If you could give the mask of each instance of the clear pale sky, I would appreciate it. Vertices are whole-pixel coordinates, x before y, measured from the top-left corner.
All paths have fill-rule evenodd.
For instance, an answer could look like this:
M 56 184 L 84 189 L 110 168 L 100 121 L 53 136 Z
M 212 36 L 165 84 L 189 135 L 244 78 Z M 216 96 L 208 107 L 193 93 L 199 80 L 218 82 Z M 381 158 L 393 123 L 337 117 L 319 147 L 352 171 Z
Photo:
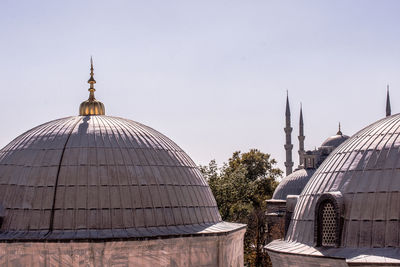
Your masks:
M 106 105 L 106 115 L 120 116 L 144 123 L 167 135 L 185 150 L 197 164 L 205 164 L 215 158 L 220 164 L 228 159 L 235 150 L 247 151 L 251 148 L 257 148 L 272 155 L 283 170 L 284 154 L 284 118 L 286 89 L 289 90 L 292 115 L 295 166 L 297 163 L 299 102 L 303 103 L 306 140 L 306 149 L 318 147 L 325 138 L 336 133 L 339 120 L 345 134 L 350 135 L 385 115 L 385 92 L 387 82 L 391 87 L 392 112 L 397 113 L 400 109 L 400 1 L 322 1 L 252 1 L 220 1 L 216 0 L 186 1 L 163 0 L 128 1 L 14 1 L 0 0 L 0 103 L 1 117 L 0 146 L 4 146 L 19 134 L 41 123 L 66 116 L 77 115 L 79 103 L 88 98 L 89 58 L 93 54 L 95 65 L 96 97 Z

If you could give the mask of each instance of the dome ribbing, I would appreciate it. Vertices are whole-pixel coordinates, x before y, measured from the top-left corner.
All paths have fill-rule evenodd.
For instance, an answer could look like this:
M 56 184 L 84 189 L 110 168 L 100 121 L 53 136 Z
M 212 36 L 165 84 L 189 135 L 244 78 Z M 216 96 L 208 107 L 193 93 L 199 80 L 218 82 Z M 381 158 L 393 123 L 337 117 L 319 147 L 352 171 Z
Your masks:
M 286 200 L 287 195 L 299 195 L 315 171 L 315 169 L 300 169 L 295 171 L 283 179 L 275 190 L 272 199 L 279 200 Z
M 200 171 L 186 153 L 167 137 L 147 126 L 127 119 L 105 116 L 74 116 L 49 122 L 32 129 L 18 137 L 0 151 L 0 204 L 5 208 L 5 218 L 0 230 L 0 240 L 9 240 L 28 239 L 32 240 L 49 239 L 127 238 L 183 234 L 194 234 L 207 228 L 209 232 L 235 229 L 239 226 L 222 222 L 212 193 Z
M 398 226 L 400 221 L 400 140 L 400 113 L 376 122 L 360 131 L 336 149 L 324 162 L 312 177 L 299 197 L 287 237 L 287 241 L 313 245 L 315 241 L 314 231 L 315 221 L 315 210 L 317 201 L 322 194 L 330 192 L 339 192 L 343 197 L 343 224 L 340 247 L 359 248 L 371 248 L 400 247 L 400 230 Z

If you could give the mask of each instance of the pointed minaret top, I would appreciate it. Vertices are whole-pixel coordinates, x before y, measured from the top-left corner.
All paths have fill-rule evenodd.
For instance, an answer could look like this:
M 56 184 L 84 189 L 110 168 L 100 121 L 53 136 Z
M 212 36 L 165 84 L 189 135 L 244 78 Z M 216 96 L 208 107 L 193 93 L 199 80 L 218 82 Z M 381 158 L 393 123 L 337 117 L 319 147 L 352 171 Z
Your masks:
M 286 106 L 286 110 L 285 114 L 286 116 L 290 116 L 291 115 L 290 112 L 289 99 L 288 95 L 288 91 L 287 89 L 287 93 Z
M 387 92 L 386 107 L 386 117 L 389 116 L 391 116 L 391 107 L 390 102 L 389 89 L 389 85 L 387 85 Z
M 341 125 L 339 121 L 339 125 L 337 135 L 343 135 L 343 133 L 341 131 Z
M 285 163 L 286 171 L 286 175 L 288 175 L 292 173 L 293 162 L 292 159 L 292 152 L 293 146 L 291 142 L 291 136 L 292 130 L 293 130 L 291 126 L 289 102 L 288 93 L 287 94 L 286 104 L 285 123 L 285 127 L 284 129 L 286 137 L 286 141 L 284 146 L 286 153 L 286 159 Z
M 304 133 L 304 127 L 303 118 L 302 107 L 302 103 L 300 103 L 300 109 L 299 128 L 299 134 L 298 138 L 299 142 L 299 152 L 298 150 L 299 156 L 299 168 L 304 167 L 304 156 L 305 152 L 304 147 L 304 142 L 305 138 Z
M 303 120 L 302 105 L 302 103 L 300 103 L 300 119 L 299 123 L 301 126 L 304 125 Z

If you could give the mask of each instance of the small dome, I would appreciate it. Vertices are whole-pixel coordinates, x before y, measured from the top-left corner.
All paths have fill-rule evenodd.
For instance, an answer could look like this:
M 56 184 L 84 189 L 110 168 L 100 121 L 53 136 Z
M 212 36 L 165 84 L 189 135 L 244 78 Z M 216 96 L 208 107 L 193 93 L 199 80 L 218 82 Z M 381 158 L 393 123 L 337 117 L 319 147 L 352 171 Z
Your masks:
M 340 207 L 344 211 L 340 215 L 344 225 L 341 229 L 340 247 L 359 248 L 369 248 L 400 247 L 400 230 L 399 226 L 400 216 L 399 210 L 400 204 L 400 143 L 399 139 L 400 133 L 400 113 L 378 121 L 358 132 L 345 143 L 336 149 L 323 163 L 309 181 L 299 197 L 293 216 L 287 236 L 287 242 L 297 242 L 313 246 L 315 242 L 316 206 L 319 198 L 328 194 L 335 196 L 342 195 Z
M 284 178 L 280 183 L 274 192 L 272 199 L 279 200 L 286 200 L 287 195 L 299 195 L 315 171 L 315 169 L 299 169 Z
M 349 136 L 341 134 L 337 134 L 328 138 L 322 143 L 321 147 L 331 147 L 335 148 L 342 144 L 342 143 L 348 139 L 349 139 Z
M 214 197 L 207 183 L 195 164 L 183 150 L 167 137 L 147 126 L 127 119 L 105 116 L 75 116 L 52 121 L 34 128 L 19 136 L 0 151 L 0 205 L 5 209 L 3 222 L 0 228 L 0 240 L 47 240 L 124 238 L 172 235 L 195 234 L 206 228 L 209 233 L 238 229 L 237 225 L 222 222 Z

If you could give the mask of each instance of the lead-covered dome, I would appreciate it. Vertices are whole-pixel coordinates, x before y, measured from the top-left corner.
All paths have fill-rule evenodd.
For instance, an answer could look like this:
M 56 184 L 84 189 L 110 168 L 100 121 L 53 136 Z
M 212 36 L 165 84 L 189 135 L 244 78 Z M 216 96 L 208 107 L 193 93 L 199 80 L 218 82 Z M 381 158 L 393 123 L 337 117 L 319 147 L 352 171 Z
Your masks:
M 105 116 L 75 116 L 55 120 L 41 125 L 26 132 L 18 137 L 0 151 L 0 204 L 4 209 L 4 221 L 0 229 L 0 240 L 80 239 L 92 239 L 141 237 L 188 234 L 198 233 L 205 229 L 210 233 L 243 228 L 243 225 L 235 225 L 222 222 L 215 200 L 207 183 L 195 164 L 185 152 L 170 139 L 153 129 L 142 124 L 122 118 Z
M 348 136 L 343 134 L 341 130 L 341 125 L 339 122 L 339 128 L 337 133 L 336 134 L 336 135 L 331 136 L 324 141 L 321 146 L 321 148 L 329 147 L 330 148 L 335 149 L 345 141 L 351 137 Z
M 286 200 L 287 196 L 290 195 L 299 195 L 315 171 L 315 169 L 299 169 L 284 178 L 279 184 L 275 190 L 272 199 L 279 200 Z
M 334 151 L 324 162 L 312 177 L 299 197 L 290 226 L 287 237 L 287 247 L 292 241 L 310 245 L 321 245 L 318 238 L 322 238 L 322 246 L 324 246 L 324 242 L 335 244 L 340 247 L 357 248 L 371 248 L 400 247 L 400 167 L 400 113 L 378 121 L 358 132 Z M 325 203 L 324 209 L 318 210 L 320 203 Z M 319 237 L 321 228 L 323 236 Z M 321 227 L 317 221 L 321 219 Z M 333 233 L 331 237 L 327 234 Z M 371 254 L 371 251 L 364 253 Z M 336 223 L 332 225 L 331 221 Z
M 339 146 L 341 144 L 348 139 L 349 139 L 349 136 L 345 135 L 344 136 L 341 132 L 340 135 L 338 132 L 338 134 L 331 136 L 324 141 L 321 146 L 322 147 L 331 147 L 335 148 Z

